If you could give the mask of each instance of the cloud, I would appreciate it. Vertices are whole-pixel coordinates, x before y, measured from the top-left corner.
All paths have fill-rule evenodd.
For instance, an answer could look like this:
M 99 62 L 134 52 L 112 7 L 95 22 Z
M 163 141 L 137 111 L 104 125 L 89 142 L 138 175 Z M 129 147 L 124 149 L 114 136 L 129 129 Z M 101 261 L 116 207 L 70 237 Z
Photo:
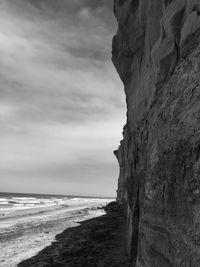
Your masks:
M 37 176 L 41 178 L 41 183 L 47 183 L 42 177 L 53 177 L 52 181 L 62 173 L 64 183 L 69 182 L 72 187 L 71 177 L 80 182 L 90 181 L 98 194 L 99 178 L 93 178 L 93 171 L 98 170 L 98 176 L 111 177 L 113 170 L 113 175 L 110 184 L 114 183 L 116 179 L 113 167 L 117 165 L 112 155 L 112 151 L 119 142 L 124 110 L 124 98 L 119 79 L 110 61 L 111 40 L 116 27 L 112 13 L 112 0 L 75 0 L 71 1 L 57 0 L 2 0 L 0 4 L 0 54 L 1 58 L 0 67 L 0 143 L 2 150 L 0 157 L 0 182 L 5 184 L 5 178 L 11 180 L 21 175 L 21 181 L 27 180 L 27 191 L 30 184 L 36 188 L 33 177 Z M 84 178 L 80 177 L 85 169 Z M 66 173 L 71 173 L 70 178 Z M 105 159 L 103 164 L 101 158 Z M 101 186 L 105 185 L 105 180 Z M 9 184 L 5 187 L 9 189 Z

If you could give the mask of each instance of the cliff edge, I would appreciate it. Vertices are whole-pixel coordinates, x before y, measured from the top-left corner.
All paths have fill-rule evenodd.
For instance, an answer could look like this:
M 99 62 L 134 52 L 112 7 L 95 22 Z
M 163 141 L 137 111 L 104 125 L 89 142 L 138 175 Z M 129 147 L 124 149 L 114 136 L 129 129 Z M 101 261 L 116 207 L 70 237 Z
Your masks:
M 200 267 L 200 0 L 114 0 L 114 12 L 118 22 L 118 33 L 113 37 L 112 59 L 118 73 L 124 84 L 127 106 L 127 122 L 124 128 L 123 137 L 119 149 L 114 152 L 119 162 L 120 168 L 118 187 L 117 200 L 124 203 L 127 210 L 127 251 L 133 267 Z

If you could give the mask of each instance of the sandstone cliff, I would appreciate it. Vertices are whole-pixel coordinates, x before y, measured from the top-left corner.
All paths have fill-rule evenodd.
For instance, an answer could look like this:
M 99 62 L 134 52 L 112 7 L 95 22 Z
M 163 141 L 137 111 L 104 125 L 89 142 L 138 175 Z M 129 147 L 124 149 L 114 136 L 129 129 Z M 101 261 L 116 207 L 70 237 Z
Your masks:
M 114 0 L 114 12 L 118 22 L 118 32 L 113 39 L 112 60 L 124 84 L 127 106 L 127 122 L 123 132 L 124 137 L 119 148 L 115 153 L 120 165 L 120 171 L 117 198 L 119 202 L 124 202 L 127 209 L 127 249 L 133 266 L 142 267 L 200 267 L 200 0 Z

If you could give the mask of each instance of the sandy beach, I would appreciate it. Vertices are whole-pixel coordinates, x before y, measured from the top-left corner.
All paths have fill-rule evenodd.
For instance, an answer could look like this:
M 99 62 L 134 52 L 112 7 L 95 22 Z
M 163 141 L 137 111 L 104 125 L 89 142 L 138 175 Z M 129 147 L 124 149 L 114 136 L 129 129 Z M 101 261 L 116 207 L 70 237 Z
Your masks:
M 85 267 L 129 267 L 130 265 L 126 255 L 125 246 L 125 218 L 120 209 L 107 209 L 107 214 L 81 222 L 79 226 L 67 229 L 56 236 L 56 240 L 52 244 L 41 251 L 35 256 L 27 260 L 20 263 L 17 267 Z
M 56 204 L 38 207 L 22 207 L 19 209 L 11 208 L 9 209 L 5 208 L 0 210 L 0 249 L 1 253 L 0 266 L 7 267 L 15 267 L 21 261 L 33 256 L 45 247 L 49 245 L 55 240 L 55 236 L 64 230 L 71 227 L 78 226 L 77 222 L 93 218 L 104 214 L 104 210 L 98 209 L 108 201 L 100 199 L 83 199 L 81 200 L 73 199 L 71 200 L 66 200 L 66 203 L 58 203 Z

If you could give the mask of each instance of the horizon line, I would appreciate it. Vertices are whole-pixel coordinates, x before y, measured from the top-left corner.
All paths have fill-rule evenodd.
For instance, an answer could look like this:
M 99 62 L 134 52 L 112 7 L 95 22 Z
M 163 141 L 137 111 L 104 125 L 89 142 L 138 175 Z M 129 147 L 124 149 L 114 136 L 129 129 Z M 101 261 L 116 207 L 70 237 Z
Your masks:
M 78 195 L 71 195 L 63 194 L 43 193 L 33 193 L 27 192 L 29 193 L 25 192 L 27 193 L 23 192 L 10 192 L 0 191 L 0 195 L 1 193 L 6 194 L 23 194 L 32 195 L 30 194 L 35 195 L 41 195 L 56 196 L 74 197 L 85 198 L 95 198 L 106 199 L 104 198 L 112 199 L 116 199 L 116 197 L 112 196 L 114 197 L 108 196 L 94 196 Z

